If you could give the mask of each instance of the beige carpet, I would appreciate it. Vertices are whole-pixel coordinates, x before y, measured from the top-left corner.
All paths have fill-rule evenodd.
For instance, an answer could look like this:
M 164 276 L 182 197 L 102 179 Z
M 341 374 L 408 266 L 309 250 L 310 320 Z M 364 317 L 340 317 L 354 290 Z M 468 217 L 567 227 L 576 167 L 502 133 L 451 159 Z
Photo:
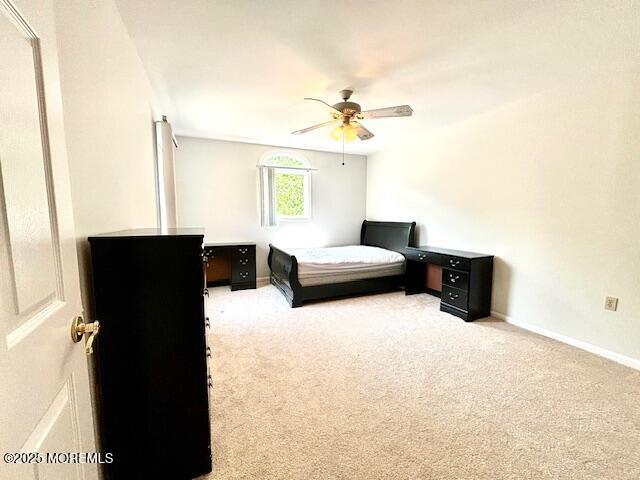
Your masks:
M 291 310 L 272 286 L 232 294 L 227 288 L 212 289 L 210 304 L 213 383 L 212 420 L 214 472 L 205 479 L 592 479 L 605 480 L 640 479 L 640 373 L 574 348 L 492 319 L 467 324 L 438 310 L 438 300 L 426 295 L 404 296 L 402 292 L 317 303 Z

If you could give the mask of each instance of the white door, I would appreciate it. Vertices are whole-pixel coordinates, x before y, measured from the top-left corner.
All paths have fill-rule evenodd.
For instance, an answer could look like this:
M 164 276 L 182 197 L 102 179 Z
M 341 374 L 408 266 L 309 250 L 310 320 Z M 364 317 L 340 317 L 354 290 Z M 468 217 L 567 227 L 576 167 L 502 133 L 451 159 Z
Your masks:
M 53 6 L 51 0 L 0 0 L 0 456 L 0 479 L 97 479 L 97 465 L 90 464 L 47 463 L 46 452 L 90 452 L 95 450 L 87 364 L 83 343 L 72 343 L 70 333 L 71 320 L 82 312 L 59 83 Z M 17 453 L 41 452 L 40 456 L 18 456 L 37 463 L 22 465 L 12 464 Z

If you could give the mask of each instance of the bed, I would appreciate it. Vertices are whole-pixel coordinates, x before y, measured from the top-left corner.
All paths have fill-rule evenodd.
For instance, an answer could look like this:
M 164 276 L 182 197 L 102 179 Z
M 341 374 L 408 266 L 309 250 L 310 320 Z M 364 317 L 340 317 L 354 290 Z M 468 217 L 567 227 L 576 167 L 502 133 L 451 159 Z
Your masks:
M 282 249 L 270 244 L 268 263 L 271 270 L 271 283 L 278 288 L 292 307 L 301 307 L 304 302 L 343 296 L 364 294 L 395 290 L 404 285 L 404 251 L 407 246 L 415 246 L 415 222 L 386 222 L 364 221 L 361 228 L 360 245 L 307 249 Z

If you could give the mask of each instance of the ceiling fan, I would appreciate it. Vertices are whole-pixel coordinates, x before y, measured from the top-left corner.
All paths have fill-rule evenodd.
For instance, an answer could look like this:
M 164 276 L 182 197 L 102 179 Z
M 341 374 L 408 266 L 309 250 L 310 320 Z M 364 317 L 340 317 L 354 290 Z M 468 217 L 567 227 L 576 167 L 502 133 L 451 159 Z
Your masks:
M 337 125 L 331 132 L 331 137 L 337 140 L 342 140 L 349 142 L 353 140 L 357 137 L 363 141 L 371 138 L 375 135 L 361 124 L 359 120 L 389 117 L 396 117 L 411 116 L 413 112 L 412 108 L 408 105 L 403 105 L 362 111 L 361 106 L 357 103 L 348 101 L 354 91 L 346 89 L 339 91 L 343 101 L 332 105 L 330 105 L 322 100 L 308 97 L 304 99 L 319 102 L 327 106 L 332 117 L 332 120 L 292 132 L 292 134 L 299 135 L 320 128 L 337 124 Z

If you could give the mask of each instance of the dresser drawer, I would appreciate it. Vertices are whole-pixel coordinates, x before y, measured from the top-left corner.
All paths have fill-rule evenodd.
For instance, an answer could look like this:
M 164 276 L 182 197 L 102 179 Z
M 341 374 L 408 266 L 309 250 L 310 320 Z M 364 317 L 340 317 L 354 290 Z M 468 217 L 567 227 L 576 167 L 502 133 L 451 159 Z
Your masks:
M 462 271 L 447 269 L 449 268 L 443 268 L 442 273 L 442 283 L 460 289 L 464 290 L 468 290 L 468 273 Z
M 442 302 L 456 307 L 463 310 L 467 311 L 467 292 L 464 290 L 462 290 L 445 285 L 443 285 L 442 289 L 441 300 Z
M 458 257 L 452 256 L 448 256 L 444 255 L 442 259 L 442 266 L 445 268 L 454 269 L 468 272 L 470 269 L 470 260 L 465 258 Z

